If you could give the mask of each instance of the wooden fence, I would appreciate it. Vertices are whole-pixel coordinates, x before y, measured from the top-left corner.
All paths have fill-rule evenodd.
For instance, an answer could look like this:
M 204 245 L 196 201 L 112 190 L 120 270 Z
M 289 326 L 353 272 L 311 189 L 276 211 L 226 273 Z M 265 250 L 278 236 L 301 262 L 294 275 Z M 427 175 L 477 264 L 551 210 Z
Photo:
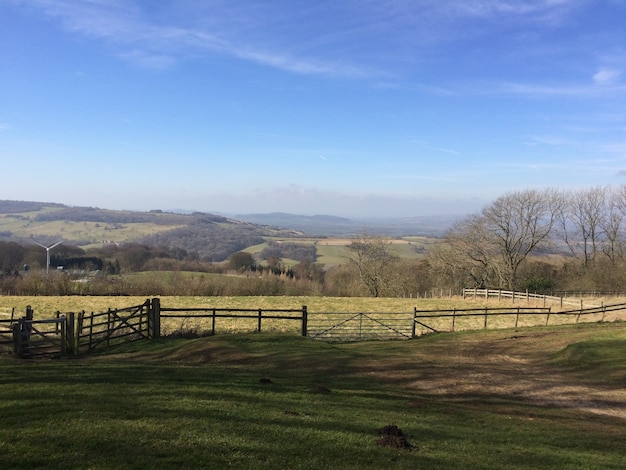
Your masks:
M 13 343 L 12 332 L 12 326 L 15 321 L 15 308 L 13 308 L 9 311 L 4 309 L 0 311 L 0 348 L 12 347 Z
M 165 335 L 176 336 L 192 336 L 205 333 L 215 335 L 218 330 L 218 318 L 220 323 L 219 330 L 223 332 L 240 332 L 244 330 L 259 332 L 263 331 L 263 324 L 271 323 L 272 330 L 289 330 L 285 326 L 287 322 L 291 323 L 295 320 L 301 323 L 300 334 L 306 337 L 308 312 L 306 305 L 299 309 L 246 309 L 224 308 L 166 308 L 161 306 L 158 298 L 152 300 L 154 312 L 154 317 L 158 319 L 158 325 L 155 329 L 155 336 Z M 229 324 L 234 326 L 229 328 Z
M 517 301 L 525 301 L 528 303 L 532 301 L 542 303 L 544 307 L 549 303 L 558 304 L 562 309 L 565 304 L 579 306 L 582 310 L 583 306 L 583 299 L 574 299 L 561 296 L 556 296 L 541 294 L 530 293 L 528 290 L 524 292 L 495 289 L 464 288 L 462 293 L 463 299 L 471 298 L 476 299 L 481 298 L 487 300 L 491 298 L 499 300 L 510 300 L 514 303 Z
M 380 339 L 408 339 L 431 333 L 488 329 L 519 328 L 532 326 L 572 324 L 581 322 L 626 321 L 626 303 L 599 306 L 554 312 L 550 307 L 483 308 L 442 310 L 414 310 L 410 312 L 381 313 L 363 312 L 309 312 L 306 306 L 296 309 L 169 308 L 161 306 L 160 300 L 156 298 L 135 306 L 98 313 L 57 312 L 56 319 L 34 320 L 32 310 L 28 306 L 26 316 L 19 319 L 11 318 L 8 329 L 4 320 L 4 329 L 0 330 L 0 344 L 11 344 L 16 355 L 30 357 L 43 354 L 77 354 L 127 341 L 173 336 L 180 337 L 251 331 L 280 331 L 294 333 L 329 342 L 341 342 Z

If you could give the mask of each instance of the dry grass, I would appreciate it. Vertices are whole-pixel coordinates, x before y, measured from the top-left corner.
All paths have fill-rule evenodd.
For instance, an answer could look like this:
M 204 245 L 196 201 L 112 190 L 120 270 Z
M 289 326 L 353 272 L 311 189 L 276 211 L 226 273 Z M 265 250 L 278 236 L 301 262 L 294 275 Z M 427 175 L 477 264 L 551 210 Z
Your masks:
M 380 335 L 381 324 L 410 336 L 414 309 L 421 311 L 415 330 L 417 336 L 434 332 L 466 331 L 486 329 L 500 329 L 580 323 L 625 321 L 626 311 L 582 315 L 579 319 L 577 314 L 558 314 L 558 306 L 552 305 L 551 313 L 499 313 L 492 310 L 534 307 L 544 307 L 543 302 L 513 302 L 506 300 L 464 299 L 457 297 L 435 299 L 361 298 L 259 296 L 237 297 L 166 296 L 160 297 L 162 308 L 190 309 L 176 314 L 186 314 L 187 318 L 161 318 L 161 334 L 200 335 L 212 331 L 213 325 L 217 333 L 255 332 L 258 327 L 258 317 L 255 311 L 280 309 L 299 310 L 306 306 L 309 313 L 309 331 L 314 332 L 323 331 L 345 321 L 345 328 L 359 337 L 365 334 Z M 22 316 L 28 304 L 33 308 L 37 319 L 53 318 L 58 312 L 102 312 L 107 310 L 140 305 L 146 301 L 146 297 L 64 296 L 42 296 L 22 297 L 2 296 L 0 300 L 0 312 L 10 312 L 14 306 L 17 317 Z M 262 319 L 262 330 L 267 331 L 297 334 L 302 333 L 298 312 L 276 314 L 297 319 Z M 214 324 L 210 311 L 194 311 L 194 309 L 243 309 L 256 310 L 251 312 L 219 312 Z M 622 299 L 585 299 L 585 305 L 595 305 L 617 303 Z M 487 317 L 480 310 L 489 308 Z M 234 319 L 220 315 L 238 315 Z M 173 314 L 164 310 L 164 315 Z M 453 319 L 452 310 L 456 313 Z

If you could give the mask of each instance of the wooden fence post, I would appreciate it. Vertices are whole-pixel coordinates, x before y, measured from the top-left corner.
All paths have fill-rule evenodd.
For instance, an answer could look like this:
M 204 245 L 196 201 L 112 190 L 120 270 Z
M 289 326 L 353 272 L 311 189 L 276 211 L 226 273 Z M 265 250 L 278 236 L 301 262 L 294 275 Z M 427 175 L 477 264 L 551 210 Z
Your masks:
M 453 308 L 452 319 L 452 332 L 456 331 L 455 330 L 455 320 L 456 314 L 455 316 L 456 310 L 457 309 Z
M 147 302 L 149 306 L 148 309 L 148 334 L 149 338 L 160 338 L 160 310 L 161 312 L 160 299 L 158 298 L 153 298 L 152 300 Z
M 262 309 L 259 309 L 258 312 L 258 325 L 257 330 L 260 334 L 261 331 L 262 315 Z
M 67 342 L 66 344 L 67 336 L 67 332 L 66 328 L 67 322 L 65 315 L 60 315 L 60 318 L 61 324 L 57 323 L 55 325 L 55 329 L 58 329 L 60 325 L 60 337 L 61 335 L 60 342 L 61 340 L 60 351 L 61 355 L 65 355 L 67 352 Z
M 212 310 L 212 318 L 211 335 L 213 336 L 215 335 L 216 323 L 216 310 L 214 307 Z
M 414 308 L 412 320 L 411 331 L 411 338 L 415 338 L 416 334 L 416 323 L 415 318 L 417 314 L 417 309 L 415 306 Z M 465 297 L 465 290 L 463 290 L 463 294 Z
M 488 309 L 489 308 L 485 307 L 485 312 L 484 325 L 484 329 L 487 329 L 487 323 L 488 313 Z
M 303 304 L 302 309 L 302 322 L 301 335 L 305 337 L 307 336 L 308 320 L 308 313 L 307 306 Z
M 13 351 L 16 356 L 21 357 L 22 355 L 22 320 L 18 319 L 17 323 L 12 323 L 13 347 Z
M 67 350 L 69 354 L 76 354 L 77 350 L 75 340 L 76 336 L 75 335 L 75 312 L 69 312 L 66 317 L 66 332 Z
M 520 308 L 518 307 L 517 306 L 517 310 L 515 322 L 515 329 L 519 328 L 518 327 L 518 324 L 520 312 Z
M 111 308 L 108 308 L 107 313 L 107 329 L 106 344 L 108 348 L 110 345 L 110 340 L 113 329 L 112 323 L 111 320 L 112 316 L 112 312 Z

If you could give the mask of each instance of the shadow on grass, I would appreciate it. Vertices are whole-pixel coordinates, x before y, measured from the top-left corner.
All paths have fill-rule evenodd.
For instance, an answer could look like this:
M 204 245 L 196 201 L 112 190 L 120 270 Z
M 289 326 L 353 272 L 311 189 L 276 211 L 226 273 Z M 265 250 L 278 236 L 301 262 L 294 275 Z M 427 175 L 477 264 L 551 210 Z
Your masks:
M 57 361 L 17 361 L 0 359 L 0 410 L 3 426 L 0 432 L 0 463 L 1 467 L 94 468 L 221 468 L 470 468 L 609 467 L 622 461 L 621 445 L 626 435 L 621 422 L 602 417 L 581 416 L 548 406 L 530 406 L 512 397 L 495 393 L 464 391 L 437 396 L 414 387 L 414 380 L 427 382 L 439 373 L 445 374 L 445 351 L 451 359 L 468 347 L 443 337 L 420 342 L 390 342 L 371 344 L 331 345 L 293 336 L 255 334 L 180 340 L 163 340 L 124 345 L 91 357 Z M 401 427 L 413 447 L 410 451 L 377 447 L 377 430 L 392 423 Z

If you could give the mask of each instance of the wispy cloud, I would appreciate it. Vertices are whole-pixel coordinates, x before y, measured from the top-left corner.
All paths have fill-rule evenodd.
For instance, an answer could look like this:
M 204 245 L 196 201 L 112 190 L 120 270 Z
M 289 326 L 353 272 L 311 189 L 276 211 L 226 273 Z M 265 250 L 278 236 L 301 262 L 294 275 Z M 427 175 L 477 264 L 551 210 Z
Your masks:
M 594 83 L 601 85 L 611 85 L 616 83 L 621 76 L 621 71 L 604 67 L 599 70 L 593 75 L 593 79 Z
M 410 140 L 410 142 L 419 146 L 420 148 L 431 151 L 435 151 L 441 153 L 451 154 L 456 156 L 461 155 L 461 152 L 450 148 L 435 146 L 433 146 L 422 140 L 416 139 Z
M 282 48 L 266 46 L 255 41 L 256 34 L 250 34 L 248 38 L 229 32 L 225 25 L 212 23 L 200 27 L 158 23 L 152 20 L 132 2 L 119 0 L 106 1 L 102 0 L 33 0 L 28 6 L 38 8 L 47 15 L 60 20 L 66 31 L 103 41 L 113 47 L 119 57 L 145 67 L 156 68 L 165 68 L 173 66 L 177 61 L 209 52 L 224 55 L 299 74 L 332 76 L 356 78 L 370 76 L 374 72 L 363 67 L 336 60 L 295 55 L 289 52 L 289 47 Z M 253 32 L 264 27 L 262 19 L 250 17 Z M 223 12 L 215 11 L 213 15 L 217 17 Z M 226 15 L 224 22 L 228 24 L 230 16 Z

